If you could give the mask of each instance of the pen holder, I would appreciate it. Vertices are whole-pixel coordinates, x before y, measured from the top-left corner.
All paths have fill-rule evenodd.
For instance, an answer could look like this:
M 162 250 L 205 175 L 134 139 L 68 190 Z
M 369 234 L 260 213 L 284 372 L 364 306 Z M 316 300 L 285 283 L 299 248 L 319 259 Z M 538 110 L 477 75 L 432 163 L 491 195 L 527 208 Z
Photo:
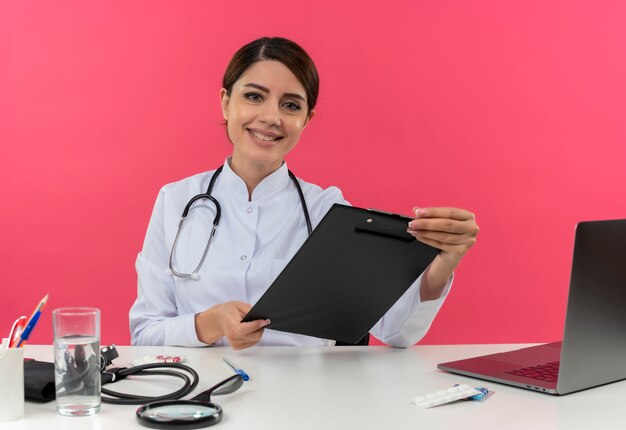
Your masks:
M 24 417 L 24 348 L 8 348 L 9 339 L 3 339 L 0 349 L 0 386 L 3 386 L 0 390 L 0 423 L 19 419 Z

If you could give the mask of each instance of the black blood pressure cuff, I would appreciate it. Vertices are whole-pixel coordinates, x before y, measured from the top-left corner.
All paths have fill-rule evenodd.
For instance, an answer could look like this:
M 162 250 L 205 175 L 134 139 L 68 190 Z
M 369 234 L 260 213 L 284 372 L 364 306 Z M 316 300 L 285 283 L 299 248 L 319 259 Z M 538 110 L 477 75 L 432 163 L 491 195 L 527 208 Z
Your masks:
M 55 399 L 55 386 L 54 363 L 38 361 L 33 359 L 24 359 L 24 391 L 25 399 L 38 402 L 48 402 Z M 118 381 L 127 377 L 122 371 L 127 368 L 110 368 L 101 373 L 101 385 Z
M 54 363 L 37 361 L 32 359 L 24 359 L 24 394 L 26 400 L 41 402 L 48 402 L 55 399 L 55 386 Z

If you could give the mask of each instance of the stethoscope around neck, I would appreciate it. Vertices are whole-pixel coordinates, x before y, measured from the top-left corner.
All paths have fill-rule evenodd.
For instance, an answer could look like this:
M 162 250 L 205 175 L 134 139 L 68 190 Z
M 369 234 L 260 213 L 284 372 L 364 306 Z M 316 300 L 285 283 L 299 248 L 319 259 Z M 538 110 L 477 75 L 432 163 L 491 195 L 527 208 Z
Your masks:
M 166 272 L 178 278 L 199 280 L 199 271 L 204 263 L 221 217 L 221 207 L 217 199 L 211 195 L 215 182 L 217 178 L 223 170 L 223 166 L 220 166 L 214 173 L 209 183 L 206 193 L 199 194 L 191 198 L 184 209 L 179 223 L 178 228 L 169 256 L 169 268 Z M 183 224 L 192 206 L 196 201 L 206 199 L 211 201 L 216 208 L 216 212 L 209 238 L 200 261 L 194 270 L 190 273 L 183 273 L 175 270 L 173 264 L 174 254 Z M 299 195 L 307 227 L 309 236 L 312 232 L 312 228 L 308 210 L 304 196 L 298 180 L 292 172 L 288 169 L 288 175 L 294 184 Z

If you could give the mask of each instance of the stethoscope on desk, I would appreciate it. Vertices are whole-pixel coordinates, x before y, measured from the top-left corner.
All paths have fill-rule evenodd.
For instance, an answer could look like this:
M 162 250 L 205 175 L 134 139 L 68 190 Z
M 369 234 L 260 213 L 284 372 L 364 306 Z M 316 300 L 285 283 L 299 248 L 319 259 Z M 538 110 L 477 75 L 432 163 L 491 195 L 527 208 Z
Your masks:
M 212 395 L 221 395 L 233 393 L 243 386 L 244 380 L 241 374 L 236 374 L 225 379 L 189 400 L 181 399 L 196 389 L 199 382 L 199 375 L 192 367 L 179 363 L 151 363 L 128 367 L 114 367 L 112 361 L 119 356 L 114 344 L 102 349 L 100 359 L 101 383 L 101 398 L 103 403 L 122 405 L 143 405 L 138 408 L 135 414 L 137 420 L 142 426 L 161 429 L 190 429 L 206 427 L 219 423 L 223 416 L 223 408 L 210 400 Z M 136 395 L 125 392 L 115 392 L 103 386 L 126 378 L 143 376 L 154 377 L 155 375 L 162 376 L 172 376 L 183 380 L 184 386 L 172 393 L 153 396 Z M 70 375 L 63 375 L 60 384 L 66 387 L 73 385 L 82 385 L 81 380 L 88 371 L 89 367 L 97 366 L 95 357 L 90 362 L 82 363 L 71 363 L 75 371 Z M 82 375 L 78 375 L 79 370 L 83 370 Z
M 213 238 L 220 221 L 221 213 L 221 207 L 217 199 L 211 195 L 215 181 L 224 167 L 220 166 L 214 173 L 211 179 L 206 193 L 199 194 L 191 198 L 191 199 L 184 208 L 175 238 L 170 252 L 169 261 L 169 268 L 167 272 L 177 277 L 182 278 L 197 280 L 199 279 L 199 272 L 205 260 Z M 210 235 L 200 261 L 194 270 L 190 273 L 182 273 L 174 269 L 173 262 L 175 250 L 183 224 L 193 204 L 197 201 L 204 199 L 210 200 L 214 205 L 216 209 L 216 213 Z M 297 179 L 289 169 L 288 174 L 297 189 L 304 214 L 305 219 L 307 226 L 308 234 L 311 235 L 312 229 L 310 218 L 303 192 Z

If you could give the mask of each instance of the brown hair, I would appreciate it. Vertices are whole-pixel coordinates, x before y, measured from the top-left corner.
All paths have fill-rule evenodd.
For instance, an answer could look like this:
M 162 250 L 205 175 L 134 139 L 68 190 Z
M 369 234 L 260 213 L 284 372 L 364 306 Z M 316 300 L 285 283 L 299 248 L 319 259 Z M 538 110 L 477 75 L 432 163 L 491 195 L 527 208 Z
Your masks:
M 304 87 L 308 106 L 308 115 L 314 108 L 319 94 L 319 78 L 317 70 L 313 61 L 307 53 L 296 43 L 287 39 L 279 37 L 263 37 L 249 43 L 238 50 L 234 55 L 225 71 L 222 85 L 229 97 L 231 94 L 233 85 L 247 69 L 257 62 L 264 60 L 273 60 L 281 62 L 289 69 Z

